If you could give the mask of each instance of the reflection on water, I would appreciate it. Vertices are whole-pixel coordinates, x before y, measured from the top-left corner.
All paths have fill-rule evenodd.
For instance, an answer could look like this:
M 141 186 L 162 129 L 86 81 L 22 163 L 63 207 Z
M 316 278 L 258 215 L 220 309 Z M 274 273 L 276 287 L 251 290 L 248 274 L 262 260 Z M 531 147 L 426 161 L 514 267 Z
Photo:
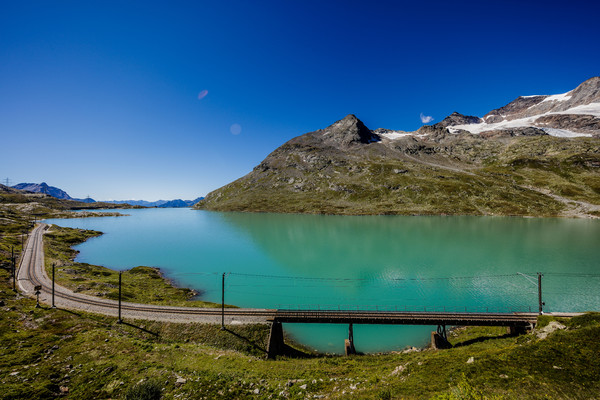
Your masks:
M 493 217 L 471 217 L 339 216 L 221 213 L 180 209 L 129 210 L 131 217 L 58 220 L 59 225 L 101 230 L 106 234 L 79 246 L 81 261 L 122 269 L 140 265 L 158 266 L 180 284 L 205 291 L 205 300 L 220 301 L 220 274 L 227 271 L 226 302 L 249 307 L 291 307 L 421 309 L 498 310 L 537 309 L 537 286 L 518 272 L 534 276 L 537 271 L 544 272 L 544 297 L 548 310 L 565 311 L 599 308 L 600 221 L 559 219 L 536 219 Z M 355 333 L 358 351 L 374 351 L 398 349 L 408 345 L 421 345 L 432 327 L 362 327 L 356 326 Z M 342 352 L 347 326 L 285 326 L 301 341 L 321 350 Z M 383 337 L 375 332 L 387 332 Z

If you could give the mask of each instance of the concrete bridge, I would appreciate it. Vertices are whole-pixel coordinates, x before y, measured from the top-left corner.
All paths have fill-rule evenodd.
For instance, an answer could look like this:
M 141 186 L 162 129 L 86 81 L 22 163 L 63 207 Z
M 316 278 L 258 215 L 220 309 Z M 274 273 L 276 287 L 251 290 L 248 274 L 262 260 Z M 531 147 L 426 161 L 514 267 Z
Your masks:
M 284 342 L 282 324 L 289 323 L 347 324 L 349 328 L 349 333 L 345 343 L 346 355 L 355 353 L 353 334 L 353 324 L 401 325 L 426 325 L 437 326 L 437 332 L 432 332 L 432 347 L 437 348 L 445 348 L 449 347 L 446 334 L 446 326 L 504 326 L 509 328 L 510 333 L 515 334 L 524 333 L 529 329 L 533 329 L 537 321 L 538 313 L 493 313 L 419 312 L 359 311 L 310 310 L 279 310 L 275 311 L 270 321 L 272 322 L 268 348 L 268 357 L 273 358 L 286 352 L 287 347 Z M 572 316 L 572 314 L 561 314 L 561 316 Z

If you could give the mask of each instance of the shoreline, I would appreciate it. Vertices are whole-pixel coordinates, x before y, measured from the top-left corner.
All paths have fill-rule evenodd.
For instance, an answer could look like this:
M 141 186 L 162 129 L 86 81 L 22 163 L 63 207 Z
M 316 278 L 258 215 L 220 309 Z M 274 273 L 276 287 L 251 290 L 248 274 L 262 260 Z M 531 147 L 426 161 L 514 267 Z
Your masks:
M 220 308 L 222 304 L 196 299 L 201 292 L 179 285 L 164 275 L 160 268 L 149 266 L 138 266 L 121 271 L 104 266 L 76 262 L 75 259 L 79 251 L 72 248 L 94 237 L 102 236 L 103 232 L 73 228 L 66 228 L 52 223 L 44 236 L 45 266 L 47 274 L 51 276 L 51 264 L 56 263 L 56 282 L 61 285 L 78 293 L 92 295 L 99 298 L 115 299 L 118 286 L 114 286 L 120 273 L 126 278 L 124 282 L 124 297 L 126 301 L 139 302 L 158 305 L 183 306 L 206 308 Z M 227 304 L 225 308 L 240 308 Z

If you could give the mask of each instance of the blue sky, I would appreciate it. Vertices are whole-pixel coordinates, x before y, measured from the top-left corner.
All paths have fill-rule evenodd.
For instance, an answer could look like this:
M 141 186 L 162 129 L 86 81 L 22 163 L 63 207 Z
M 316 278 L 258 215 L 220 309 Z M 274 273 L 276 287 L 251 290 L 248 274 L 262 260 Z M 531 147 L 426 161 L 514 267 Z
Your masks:
M 17 182 L 43 182 L 62 188 L 75 197 L 89 196 L 98 199 L 193 199 L 245 175 L 279 145 L 297 135 L 325 127 L 353 112 L 370 128 L 416 130 L 422 125 L 420 116 L 432 116 L 435 123 L 454 111 L 480 116 L 522 95 L 563 93 L 600 72 L 599 30 L 597 21 L 600 4 L 590 1 L 417 2 L 309 1 L 171 1 L 167 2 L 101 1 L 0 1 L 0 178 Z

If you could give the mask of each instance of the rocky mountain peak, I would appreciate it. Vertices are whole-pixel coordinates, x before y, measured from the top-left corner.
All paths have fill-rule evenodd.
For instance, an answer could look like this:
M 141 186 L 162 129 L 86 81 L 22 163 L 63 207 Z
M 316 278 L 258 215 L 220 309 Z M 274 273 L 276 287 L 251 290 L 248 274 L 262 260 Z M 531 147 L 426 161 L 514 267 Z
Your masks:
M 473 116 L 469 116 L 461 114 L 457 112 L 453 112 L 452 114 L 448 116 L 443 120 L 434 125 L 437 127 L 445 127 L 457 125 L 470 124 L 476 124 L 482 121 L 479 117 Z
M 370 130 L 353 114 L 350 114 L 341 120 L 337 121 L 322 131 L 322 133 L 326 140 L 344 147 L 356 144 L 365 144 L 381 140 L 379 136 L 375 134 Z

